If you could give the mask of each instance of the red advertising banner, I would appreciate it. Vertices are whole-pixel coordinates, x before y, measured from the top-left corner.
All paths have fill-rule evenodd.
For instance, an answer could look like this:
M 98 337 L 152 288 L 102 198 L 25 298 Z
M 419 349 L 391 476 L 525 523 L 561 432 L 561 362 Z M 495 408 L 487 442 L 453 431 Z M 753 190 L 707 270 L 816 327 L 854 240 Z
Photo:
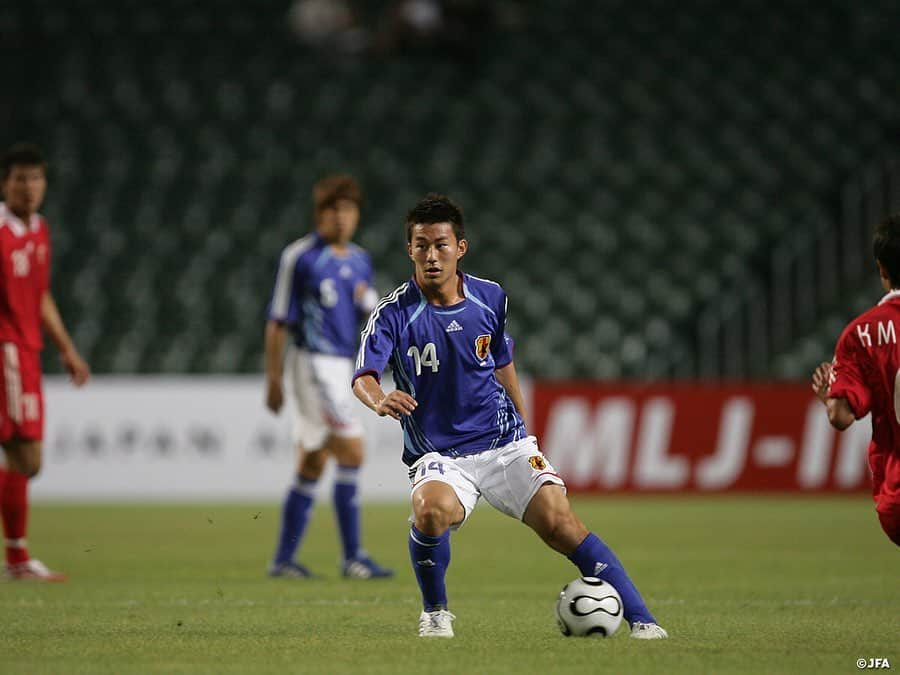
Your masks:
M 573 492 L 614 491 L 690 492 L 749 491 L 786 492 L 841 492 L 869 490 L 871 484 L 865 454 L 872 434 L 869 418 L 859 420 L 843 433 L 835 432 L 828 422 L 824 408 L 806 384 L 675 384 L 655 385 L 547 382 L 535 379 L 532 390 L 533 426 L 542 448 Z

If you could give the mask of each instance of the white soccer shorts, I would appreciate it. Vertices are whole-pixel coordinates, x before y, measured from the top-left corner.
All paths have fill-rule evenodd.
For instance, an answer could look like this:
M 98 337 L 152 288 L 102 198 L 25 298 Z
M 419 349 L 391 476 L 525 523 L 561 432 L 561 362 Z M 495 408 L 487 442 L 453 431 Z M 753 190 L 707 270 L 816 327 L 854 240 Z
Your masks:
M 288 350 L 285 361 L 285 380 L 290 402 L 292 440 L 309 450 L 319 450 L 330 433 L 340 437 L 362 437 L 362 426 L 356 414 L 356 401 L 350 385 L 353 372 L 353 359 L 339 356 L 313 353 L 291 346 Z
M 526 509 L 533 497 L 544 483 L 553 483 L 565 487 L 564 482 L 538 447 L 535 437 L 529 436 L 496 449 L 459 457 L 450 457 L 435 453 L 426 454 L 410 467 L 411 493 L 427 482 L 437 481 L 450 485 L 466 511 L 463 521 L 452 529 L 458 529 L 468 518 L 481 496 L 496 509 L 521 521 Z

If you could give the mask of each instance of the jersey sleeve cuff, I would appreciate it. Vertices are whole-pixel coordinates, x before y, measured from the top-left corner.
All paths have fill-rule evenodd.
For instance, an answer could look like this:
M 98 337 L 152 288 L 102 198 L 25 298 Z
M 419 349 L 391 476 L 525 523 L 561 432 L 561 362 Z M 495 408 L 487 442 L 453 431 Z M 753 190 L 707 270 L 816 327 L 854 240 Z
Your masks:
M 863 410 L 858 396 L 851 390 L 842 387 L 829 389 L 828 397 L 837 399 L 840 398 L 846 399 L 855 419 L 859 420 L 864 417 L 869 411 Z
M 503 368 L 509 365 L 513 362 L 513 358 L 508 360 L 502 363 L 495 363 L 495 370 L 498 370 Z
M 351 388 L 356 380 L 360 377 L 364 375 L 372 375 L 380 385 L 381 381 L 381 374 L 376 371 L 376 370 L 368 368 L 364 368 L 359 370 L 354 373 L 351 382 Z

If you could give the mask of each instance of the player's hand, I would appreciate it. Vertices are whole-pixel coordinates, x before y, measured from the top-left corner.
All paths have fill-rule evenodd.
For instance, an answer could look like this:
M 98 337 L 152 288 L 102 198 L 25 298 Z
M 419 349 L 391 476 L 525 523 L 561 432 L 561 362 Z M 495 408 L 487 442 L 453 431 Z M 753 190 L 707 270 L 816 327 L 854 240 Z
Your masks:
M 284 398 L 282 383 L 278 380 L 268 380 L 267 384 L 266 403 L 267 408 L 274 413 L 278 414 L 283 404 Z
M 832 375 L 832 364 L 829 362 L 822 362 L 817 367 L 813 373 L 811 386 L 816 395 L 823 403 L 827 401 L 828 395 L 828 391 Z
M 90 377 L 90 368 L 84 359 L 74 349 L 61 354 L 61 360 L 64 367 L 69 374 L 72 382 L 75 386 L 79 387 L 85 384 Z
M 407 393 L 398 390 L 394 390 L 387 394 L 375 408 L 375 412 L 380 416 L 389 416 L 400 421 L 402 415 L 411 415 L 417 406 L 417 401 Z
M 354 303 L 356 307 L 360 309 L 363 313 L 368 314 L 373 310 L 378 303 L 378 297 L 377 292 L 364 281 L 359 281 L 354 289 Z

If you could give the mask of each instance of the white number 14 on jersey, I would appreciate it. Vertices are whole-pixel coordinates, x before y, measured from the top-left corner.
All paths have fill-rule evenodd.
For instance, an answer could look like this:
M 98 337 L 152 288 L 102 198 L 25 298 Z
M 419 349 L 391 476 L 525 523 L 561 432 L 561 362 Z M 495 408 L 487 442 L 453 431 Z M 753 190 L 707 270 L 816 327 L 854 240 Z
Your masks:
M 434 343 L 428 342 L 420 353 L 418 347 L 412 345 L 408 350 L 407 355 L 412 357 L 414 361 L 416 374 L 417 376 L 421 375 L 423 366 L 430 367 L 433 373 L 437 373 L 440 363 L 436 354 L 436 348 Z

